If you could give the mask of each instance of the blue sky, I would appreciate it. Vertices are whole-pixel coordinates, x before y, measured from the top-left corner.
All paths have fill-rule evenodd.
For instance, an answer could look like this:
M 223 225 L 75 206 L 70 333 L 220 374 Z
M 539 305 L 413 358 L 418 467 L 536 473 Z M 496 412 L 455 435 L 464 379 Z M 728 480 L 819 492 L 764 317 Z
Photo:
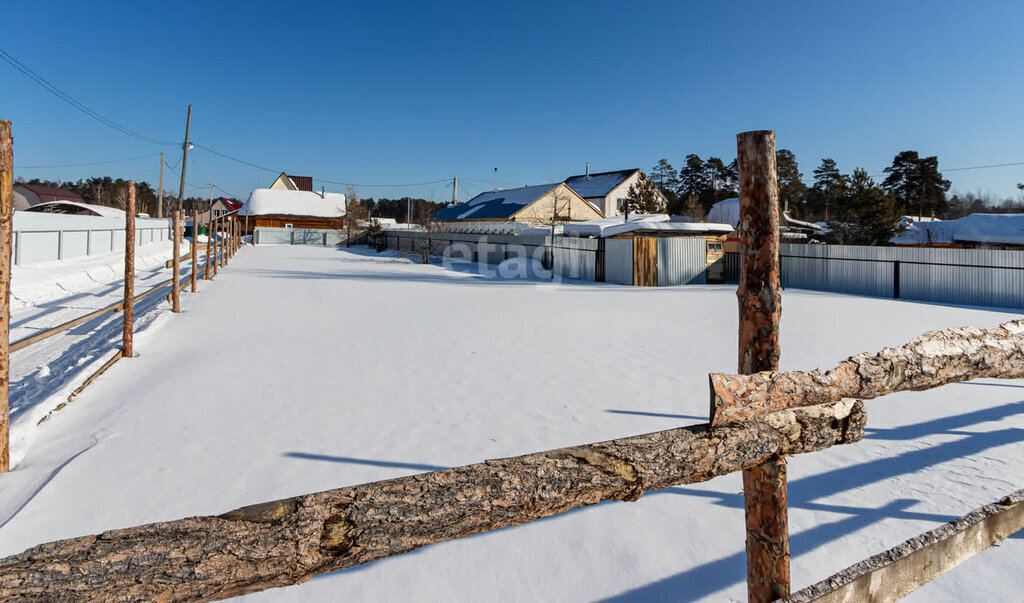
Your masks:
M 321 181 L 356 183 L 362 197 L 415 195 L 437 200 L 451 198 L 450 177 L 461 176 L 460 199 L 491 187 L 546 183 L 582 172 L 589 160 L 592 171 L 651 167 L 662 157 L 678 167 L 686 153 L 733 158 L 736 132 L 774 128 L 779 146 L 794 151 L 807 181 L 822 157 L 833 157 L 845 173 L 860 166 L 877 175 L 904 149 L 939 157 L 940 169 L 1024 162 L 1024 37 L 1024 2 L 538 2 L 491 3 L 299 2 L 288 4 L 238 0 L 178 3 L 8 0 L 1 48 L 79 101 L 123 126 L 171 144 L 160 146 L 130 138 L 83 115 L 4 63 L 0 63 L 0 117 L 13 120 L 17 176 L 72 180 L 97 174 L 157 182 L 160 150 L 177 167 L 187 104 L 193 104 L 192 141 L 267 168 L 312 176 L 329 190 L 344 191 L 344 186 Z M 275 175 L 194 148 L 189 157 L 187 194 L 205 195 L 209 181 L 238 196 L 271 183 Z M 1024 166 L 945 172 L 955 191 L 1019 198 L 1016 182 L 1024 182 Z M 34 168 L 142 157 L 136 160 L 92 166 Z M 178 175 L 166 172 L 165 188 L 176 191 Z M 407 187 L 373 187 L 364 185 L 439 182 Z

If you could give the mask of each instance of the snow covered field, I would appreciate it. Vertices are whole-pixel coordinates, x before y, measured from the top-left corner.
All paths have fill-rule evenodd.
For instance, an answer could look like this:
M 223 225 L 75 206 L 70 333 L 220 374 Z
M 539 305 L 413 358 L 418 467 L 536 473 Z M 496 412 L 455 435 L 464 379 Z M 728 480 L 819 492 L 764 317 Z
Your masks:
M 358 250 L 284 246 L 246 248 L 197 295 L 182 295 L 183 314 L 158 311 L 136 340 L 136 358 L 120 362 L 41 427 L 26 419 L 14 422 L 15 471 L 0 478 L 0 555 L 12 554 L 42 542 L 154 521 L 223 512 L 246 504 L 468 463 L 707 421 L 707 372 L 735 370 L 737 309 L 734 286 L 635 288 L 589 283 L 550 284 L 485 277 Z M 710 482 L 650 493 L 637 502 L 603 504 L 535 523 L 440 545 L 248 597 L 257 600 L 578 601 L 745 600 L 741 479 L 736 473 Z M 868 437 L 862 443 L 791 458 L 789 491 L 794 587 L 803 586 L 1024 486 L 1024 382 L 987 380 L 868 401 Z M 1013 313 L 788 290 L 783 300 L 782 369 L 827 368 L 855 353 L 903 343 L 925 331 L 964 325 L 988 327 L 1019 317 Z M 1024 548 L 1018 535 L 913 594 L 915 601 L 1000 600 L 1024 586 L 1018 567 Z

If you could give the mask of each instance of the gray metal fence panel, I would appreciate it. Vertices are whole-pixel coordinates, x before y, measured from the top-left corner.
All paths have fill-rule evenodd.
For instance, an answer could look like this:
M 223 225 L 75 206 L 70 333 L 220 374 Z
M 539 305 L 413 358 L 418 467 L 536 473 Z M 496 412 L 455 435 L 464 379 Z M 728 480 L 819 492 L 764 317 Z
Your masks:
M 594 281 L 596 276 L 596 260 L 598 243 L 596 239 L 586 239 L 562 237 L 556 239 L 554 245 L 554 270 L 557 275 L 565 278 Z
M 663 237 L 658 239 L 658 286 L 671 286 L 689 284 L 706 284 L 706 269 L 707 247 L 706 237 Z
M 606 282 L 627 285 L 633 285 L 633 239 L 607 239 L 605 243 L 605 258 Z
M 782 277 L 784 286 L 965 305 L 1024 307 L 1024 251 L 1004 250 L 794 245 L 782 245 Z

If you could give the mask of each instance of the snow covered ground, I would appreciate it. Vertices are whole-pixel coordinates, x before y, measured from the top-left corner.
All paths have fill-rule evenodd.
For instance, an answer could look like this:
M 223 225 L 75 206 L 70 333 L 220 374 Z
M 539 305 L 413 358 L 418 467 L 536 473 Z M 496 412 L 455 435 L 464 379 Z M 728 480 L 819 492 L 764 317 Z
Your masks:
M 360 250 L 284 246 L 246 248 L 197 295 L 184 295 L 182 315 L 155 310 L 150 325 L 136 337 L 137 358 L 120 362 L 41 427 L 21 419 L 14 423 L 16 470 L 0 479 L 0 556 L 15 553 L 42 542 L 154 521 L 223 512 L 247 504 L 446 467 L 703 422 L 707 419 L 707 373 L 736 368 L 737 309 L 734 286 L 635 288 L 581 282 L 547 283 L 487 277 Z M 581 601 L 746 600 L 740 475 L 731 475 L 703 484 L 650 493 L 635 503 L 607 503 L 513 529 L 501 530 L 320 577 L 300 586 L 250 595 L 253 600 Z M 790 516 L 795 587 L 805 585 L 1024 486 L 1024 382 L 987 380 L 870 401 L 866 441 L 790 459 Z M 784 293 L 782 369 L 828 368 L 852 354 L 903 343 L 927 330 L 967 325 L 990 327 L 1020 316 L 1007 312 L 789 290 Z M 998 600 L 1024 587 L 1018 567 L 1024 548 L 1018 535 L 915 593 L 915 601 Z

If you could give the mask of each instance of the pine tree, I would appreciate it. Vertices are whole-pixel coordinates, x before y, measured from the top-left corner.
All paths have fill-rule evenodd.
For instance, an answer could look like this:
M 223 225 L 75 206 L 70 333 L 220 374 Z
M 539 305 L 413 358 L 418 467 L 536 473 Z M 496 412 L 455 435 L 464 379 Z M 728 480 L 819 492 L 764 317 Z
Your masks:
M 657 165 L 651 171 L 650 180 L 663 192 L 675 191 L 679 185 L 679 177 L 678 173 L 666 159 L 660 159 Z
M 688 154 L 685 159 L 685 167 L 681 168 L 679 172 L 679 176 L 680 184 L 678 194 L 681 199 L 685 199 L 691 196 L 701 197 L 705 190 L 709 189 L 709 181 L 705 164 L 697 154 Z
M 842 196 L 835 201 L 833 219 L 829 221 L 832 242 L 840 244 L 869 245 L 885 245 L 895 233 L 898 216 L 893 198 L 882 190 L 870 177 L 865 170 L 859 168 L 854 170 L 852 177 L 847 179 Z
M 831 220 L 830 210 L 835 205 L 839 203 L 845 193 L 848 181 L 848 177 L 840 173 L 834 160 L 830 158 L 824 158 L 819 167 L 814 170 L 814 183 L 806 196 L 807 200 L 806 204 L 808 212 L 808 217 L 819 218 L 827 222 Z
M 719 157 L 709 157 L 705 164 L 710 185 L 707 195 L 709 203 L 704 204 L 709 206 L 721 200 L 731 198 L 736 196 L 736 180 L 735 173 Z
M 933 215 L 940 215 L 947 207 L 946 195 L 951 185 L 950 181 L 944 179 L 938 169 L 938 161 L 936 156 L 921 158 L 916 151 L 907 150 L 896 155 L 890 167 L 884 170 L 887 175 L 881 187 L 893 197 L 898 209 L 902 214 Z
M 627 220 L 631 213 L 648 214 L 659 213 L 665 211 L 665 208 L 658 193 L 657 187 L 648 179 L 641 177 L 631 185 L 627 193 L 623 210 Z
M 779 149 L 777 153 L 777 171 L 780 209 L 799 210 L 801 197 L 803 197 L 807 187 L 802 181 L 802 176 L 795 155 L 787 149 Z

